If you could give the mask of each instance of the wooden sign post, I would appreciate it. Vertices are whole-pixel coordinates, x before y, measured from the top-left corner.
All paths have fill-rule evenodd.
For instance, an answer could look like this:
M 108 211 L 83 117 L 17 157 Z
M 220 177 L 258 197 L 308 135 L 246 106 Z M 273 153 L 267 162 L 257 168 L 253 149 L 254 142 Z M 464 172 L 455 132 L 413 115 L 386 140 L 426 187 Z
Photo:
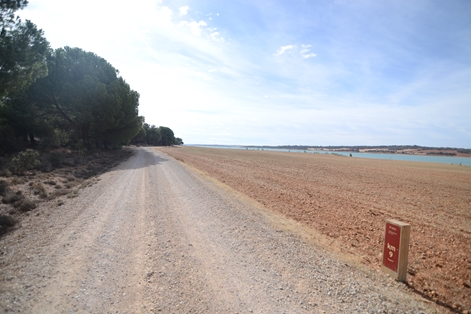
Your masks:
M 399 281 L 405 281 L 407 273 L 408 254 L 410 233 L 410 225 L 399 221 L 390 219 L 386 221 L 385 236 L 384 240 L 382 270 L 390 275 Z

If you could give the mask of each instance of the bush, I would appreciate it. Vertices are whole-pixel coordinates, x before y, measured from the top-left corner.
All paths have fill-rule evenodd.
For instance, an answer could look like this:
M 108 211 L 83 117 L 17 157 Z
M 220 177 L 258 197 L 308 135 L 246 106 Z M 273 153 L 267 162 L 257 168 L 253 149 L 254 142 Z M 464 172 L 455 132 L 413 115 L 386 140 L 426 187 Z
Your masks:
M 24 197 L 21 192 L 19 193 L 13 193 L 9 192 L 11 193 L 6 193 L 2 199 L 2 202 L 5 204 L 14 204 L 24 198 Z
M 33 183 L 31 187 L 34 195 L 38 195 L 42 198 L 44 199 L 48 196 L 45 188 L 43 184 L 39 183 Z
M 16 220 L 15 218 L 7 214 L 0 214 L 0 228 L 3 227 L 11 227 L 15 225 L 17 221 Z
M 8 186 L 9 186 L 8 182 L 4 180 L 0 180 L 0 195 L 4 196 L 8 190 Z
M 37 207 L 37 203 L 27 198 L 22 198 L 22 199 L 14 204 L 14 207 L 18 208 L 19 210 L 23 212 L 27 212 Z
M 78 194 L 79 196 L 78 191 L 75 190 L 71 192 L 67 195 L 67 198 L 74 198 L 78 196 Z
M 54 191 L 53 196 L 57 197 L 65 195 L 69 193 L 71 191 L 67 189 L 62 189 Z
M 36 167 L 40 164 L 39 155 L 40 154 L 36 151 L 31 149 L 27 149 L 26 151 L 20 152 L 17 156 L 12 159 L 11 163 L 13 170 L 17 173 L 21 173 L 26 170 L 30 170 L 35 168 Z
M 57 168 L 61 167 L 62 165 L 63 156 L 59 153 L 51 153 L 50 159 L 49 160 L 52 166 L 52 167 Z

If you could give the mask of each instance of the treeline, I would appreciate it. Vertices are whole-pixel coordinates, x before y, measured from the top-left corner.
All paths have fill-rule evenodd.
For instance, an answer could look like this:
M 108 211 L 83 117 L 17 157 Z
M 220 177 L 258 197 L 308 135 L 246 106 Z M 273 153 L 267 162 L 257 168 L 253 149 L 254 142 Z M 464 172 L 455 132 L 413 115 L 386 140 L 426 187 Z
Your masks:
M 183 142 L 181 138 L 175 138 L 173 131 L 170 128 L 161 126 L 157 128 L 155 125 L 151 125 L 144 123 L 141 129 L 137 135 L 131 140 L 131 144 L 139 145 L 162 146 L 179 145 L 183 145 Z
M 27 0 L 1 0 L 0 6 L 0 153 L 8 153 L 31 148 L 45 149 L 63 147 L 81 150 L 108 148 L 118 148 L 122 145 L 131 143 L 153 145 L 167 145 L 182 144 L 182 140 L 175 138 L 172 130 L 166 127 L 150 126 L 144 122 L 144 117 L 138 115 L 139 94 L 130 87 L 115 68 L 104 59 L 91 52 L 86 52 L 79 48 L 66 47 L 52 50 L 43 33 L 30 21 L 23 22 L 16 15 L 16 11 L 27 6 Z

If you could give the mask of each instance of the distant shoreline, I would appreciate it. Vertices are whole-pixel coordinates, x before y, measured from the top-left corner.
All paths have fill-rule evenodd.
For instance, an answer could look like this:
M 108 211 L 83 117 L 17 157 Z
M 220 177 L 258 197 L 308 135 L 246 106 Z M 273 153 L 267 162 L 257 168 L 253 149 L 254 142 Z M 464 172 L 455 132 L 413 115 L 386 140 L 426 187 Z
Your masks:
M 342 152 L 372 153 L 381 154 L 399 154 L 408 155 L 431 156 L 456 157 L 471 157 L 471 149 L 461 148 L 439 147 L 427 147 L 414 145 L 366 146 L 320 146 L 298 145 L 280 145 L 276 146 L 262 145 L 225 145 L 203 144 L 193 144 L 187 146 L 201 146 L 224 147 L 236 147 L 252 149 L 283 149 L 300 150 L 319 151 Z

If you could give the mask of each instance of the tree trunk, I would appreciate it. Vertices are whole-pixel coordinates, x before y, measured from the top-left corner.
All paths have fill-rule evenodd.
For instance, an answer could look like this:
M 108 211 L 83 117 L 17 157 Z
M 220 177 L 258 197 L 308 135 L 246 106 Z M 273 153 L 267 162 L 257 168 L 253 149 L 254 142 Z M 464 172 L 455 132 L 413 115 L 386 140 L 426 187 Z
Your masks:
M 34 135 L 33 133 L 29 133 L 29 137 L 30 145 L 34 148 L 36 144 L 35 137 L 34 139 Z
M 82 139 L 84 143 L 88 150 L 90 147 L 89 130 L 89 125 L 84 125 L 86 126 L 82 126 L 81 129 Z

